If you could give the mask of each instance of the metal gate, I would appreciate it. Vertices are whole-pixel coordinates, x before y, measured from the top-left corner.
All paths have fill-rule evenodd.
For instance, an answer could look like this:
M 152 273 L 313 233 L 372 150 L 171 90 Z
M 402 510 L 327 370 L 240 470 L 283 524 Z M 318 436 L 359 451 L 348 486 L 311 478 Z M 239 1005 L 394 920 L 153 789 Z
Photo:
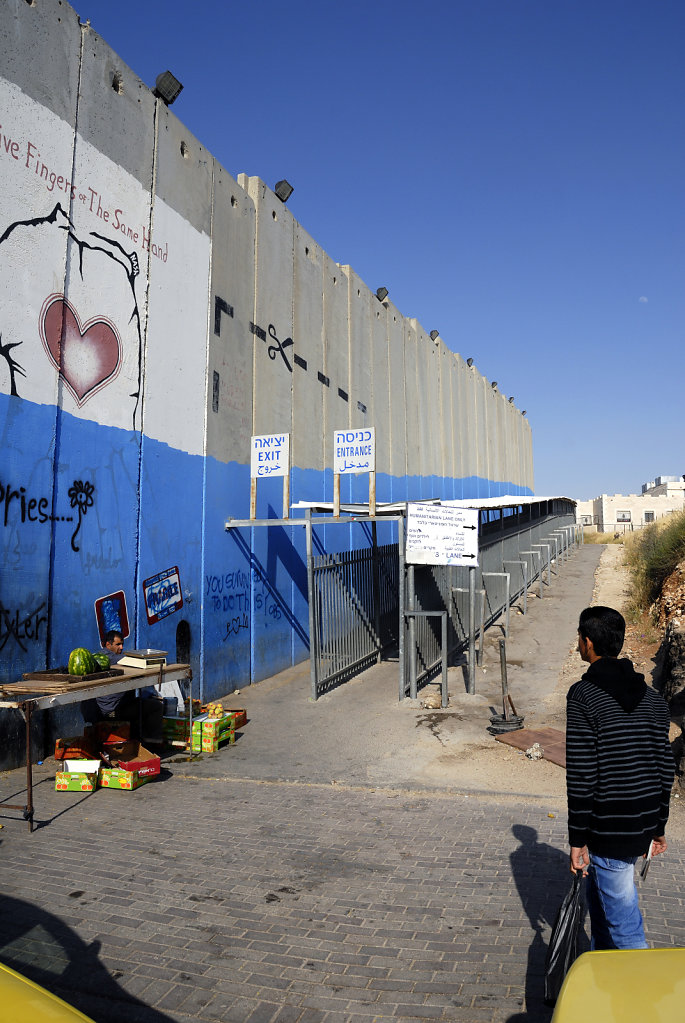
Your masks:
M 372 545 L 368 548 L 333 554 L 314 555 L 309 559 L 310 589 L 310 653 L 312 664 L 312 681 L 314 697 L 380 659 L 382 650 L 399 641 L 399 595 L 400 581 L 398 543 L 376 546 L 374 527 Z

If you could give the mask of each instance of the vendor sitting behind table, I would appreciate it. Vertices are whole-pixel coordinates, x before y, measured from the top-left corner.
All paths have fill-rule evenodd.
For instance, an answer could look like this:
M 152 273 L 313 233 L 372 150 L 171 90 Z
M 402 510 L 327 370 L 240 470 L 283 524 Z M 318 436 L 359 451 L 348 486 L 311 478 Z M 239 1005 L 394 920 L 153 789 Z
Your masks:
M 104 695 L 96 698 L 96 703 L 102 719 L 121 719 L 131 721 L 133 734 L 137 732 L 139 720 L 139 702 L 133 690 L 127 692 Z M 163 700 L 153 687 L 147 687 L 141 691 L 142 705 L 142 718 L 144 737 L 161 743 L 162 738 L 161 734 L 163 710 Z M 118 630 L 111 630 L 106 633 L 104 647 L 110 655 L 119 656 L 123 650 L 123 636 Z

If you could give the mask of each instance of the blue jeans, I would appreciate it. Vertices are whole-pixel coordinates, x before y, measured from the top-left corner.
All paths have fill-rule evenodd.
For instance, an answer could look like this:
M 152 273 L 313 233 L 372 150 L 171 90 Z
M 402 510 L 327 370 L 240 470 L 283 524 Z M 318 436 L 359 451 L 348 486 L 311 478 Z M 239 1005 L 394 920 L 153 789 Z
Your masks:
M 648 947 L 645 940 L 643 922 L 638 903 L 638 898 L 634 880 L 634 866 L 638 857 L 620 858 L 609 858 L 590 853 L 590 865 L 588 873 L 587 900 L 591 921 L 592 949 L 644 949 Z

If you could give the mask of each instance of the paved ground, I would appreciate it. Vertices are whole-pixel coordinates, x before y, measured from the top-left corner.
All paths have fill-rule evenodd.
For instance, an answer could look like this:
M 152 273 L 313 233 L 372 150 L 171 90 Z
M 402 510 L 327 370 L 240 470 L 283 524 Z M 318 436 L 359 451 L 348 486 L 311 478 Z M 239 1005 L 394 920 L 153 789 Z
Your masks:
M 29 837 L 24 824 L 0 818 L 3 899 L 0 903 L 0 958 L 65 997 L 100 1023 L 165 1023 L 195 1020 L 261 1023 L 367 1023 L 389 1019 L 501 1023 L 548 1023 L 551 1013 L 541 1004 L 542 969 L 550 925 L 568 881 L 562 770 L 552 765 L 528 760 L 487 738 L 487 695 L 462 712 L 456 678 L 450 720 L 427 725 L 419 708 L 389 699 L 384 719 L 373 679 L 341 688 L 316 704 L 307 703 L 306 677 L 293 673 L 251 688 L 229 702 L 247 705 L 251 719 L 235 746 L 195 762 L 169 763 L 161 779 L 132 793 L 102 790 L 88 796 L 53 792 L 54 762 L 37 769 L 36 807 L 40 827 Z M 676 813 L 668 854 L 655 860 L 642 896 L 650 940 L 659 945 L 685 944 L 685 920 L 681 883 L 685 861 L 682 822 Z M 525 621 L 517 619 L 510 645 L 535 649 L 534 637 L 563 628 L 559 607 L 546 597 Z M 596 564 L 587 547 L 567 567 L 568 601 L 583 604 Z M 468 788 L 454 766 L 490 756 L 489 793 Z M 16 803 L 23 786 L 22 771 L 0 774 L 0 798 Z M 520 698 L 534 703 L 529 716 L 541 715 L 545 698 L 519 681 Z M 563 660 L 573 641 L 571 636 L 553 636 Z M 548 690 L 559 673 L 549 661 Z M 443 761 L 447 737 L 457 751 Z

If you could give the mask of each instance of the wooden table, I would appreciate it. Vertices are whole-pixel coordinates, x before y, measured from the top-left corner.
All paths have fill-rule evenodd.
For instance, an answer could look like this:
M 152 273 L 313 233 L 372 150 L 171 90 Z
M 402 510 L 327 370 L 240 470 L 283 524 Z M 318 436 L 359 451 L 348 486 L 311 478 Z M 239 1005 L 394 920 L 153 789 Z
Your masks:
M 27 804 L 0 804 L 5 809 L 21 810 L 31 833 L 33 829 L 33 795 L 31 741 L 31 716 L 34 711 L 50 709 L 99 697 L 121 693 L 173 679 L 190 681 L 189 708 L 189 726 L 192 735 L 192 672 L 189 664 L 164 664 L 142 669 L 113 665 L 122 673 L 104 679 L 83 681 L 58 681 L 49 674 L 0 686 L 0 708 L 18 709 L 24 717 L 26 725 Z

